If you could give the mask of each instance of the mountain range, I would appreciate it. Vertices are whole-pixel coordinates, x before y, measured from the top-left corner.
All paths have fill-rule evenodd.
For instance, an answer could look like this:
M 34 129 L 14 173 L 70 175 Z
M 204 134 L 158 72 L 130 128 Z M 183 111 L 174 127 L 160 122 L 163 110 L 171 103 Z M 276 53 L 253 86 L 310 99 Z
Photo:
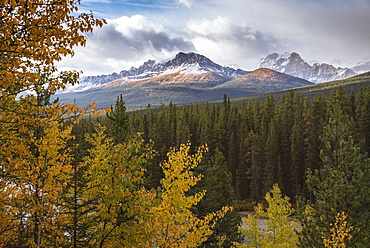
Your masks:
M 80 79 L 80 84 L 68 87 L 55 95 L 62 102 L 75 103 L 80 107 L 95 101 L 100 108 L 106 108 L 114 104 L 117 96 L 122 95 L 127 107 L 132 108 L 144 107 L 149 104 L 155 106 L 172 101 L 177 104 L 183 104 L 194 102 L 220 100 L 225 94 L 232 98 L 272 92 L 309 85 L 315 83 L 347 78 L 355 75 L 362 70 L 370 70 L 370 59 L 363 61 L 352 68 L 342 68 L 329 64 L 309 63 L 303 60 L 298 53 L 291 53 L 281 54 L 273 53 L 260 60 L 255 71 L 247 71 L 217 64 L 205 56 L 195 53 L 186 53 L 180 52 L 173 59 L 163 62 L 157 62 L 153 60 L 149 60 L 140 66 L 107 75 L 93 76 L 84 77 Z
M 180 52 L 172 59 L 162 63 L 158 63 L 152 60 L 146 62 L 138 68 L 133 67 L 130 69 L 108 75 L 84 77 L 80 79 L 81 83 L 77 86 L 69 87 L 66 90 L 55 95 L 61 102 L 74 103 L 81 107 L 92 102 L 98 103 L 99 108 L 105 108 L 114 105 L 117 96 L 122 95 L 127 107 L 132 108 L 146 107 L 148 104 L 155 106 L 172 101 L 177 104 L 184 104 L 192 102 L 209 101 L 222 99 L 225 94 L 232 98 L 258 94 L 298 87 L 312 84 L 311 82 L 266 68 L 262 68 L 252 71 L 246 71 L 216 64 L 205 56 L 194 53 L 184 53 Z
M 158 63 L 154 60 L 149 60 L 137 68 L 132 66 L 129 70 L 123 70 L 119 73 L 113 73 L 108 75 L 92 76 L 82 77 L 80 80 L 80 84 L 73 87 L 69 87 L 65 92 L 75 92 L 82 91 L 99 86 L 118 79 L 126 81 L 124 82 L 145 80 L 146 79 L 155 77 L 168 75 L 174 73 L 179 72 L 183 79 L 177 78 L 181 81 L 187 81 L 194 75 L 201 75 L 207 72 L 211 72 L 215 75 L 222 77 L 229 78 L 243 75 L 247 73 L 247 71 L 221 66 L 213 62 L 206 57 L 195 53 L 184 53 L 180 52 L 173 59 L 163 63 Z
M 301 57 L 298 53 L 292 52 L 294 53 L 277 54 L 279 53 L 272 53 L 261 59 L 255 68 L 268 68 L 293 76 L 297 77 L 302 78 L 315 83 L 319 83 L 343 79 L 345 79 L 366 71 L 370 71 L 370 58 L 368 62 L 364 61 L 356 66 L 352 68 L 344 67 L 336 67 L 332 64 L 313 62 L 314 63 L 309 63 L 303 59 Z

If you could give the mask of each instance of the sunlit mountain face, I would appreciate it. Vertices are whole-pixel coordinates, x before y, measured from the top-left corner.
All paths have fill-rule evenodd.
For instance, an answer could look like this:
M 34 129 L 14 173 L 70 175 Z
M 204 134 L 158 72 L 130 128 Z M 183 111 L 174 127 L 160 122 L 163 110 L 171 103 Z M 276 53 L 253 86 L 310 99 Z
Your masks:
M 250 72 L 240 69 L 220 65 L 214 62 L 202 55 L 194 53 L 178 53 L 174 58 L 162 63 L 158 63 L 153 60 L 149 60 L 139 67 L 132 67 L 131 69 L 107 75 L 85 77 L 81 79 L 81 84 L 70 87 L 56 95 L 62 102 L 75 103 L 79 106 L 83 106 L 92 102 L 96 102 L 100 108 L 108 107 L 114 103 L 117 96 L 122 95 L 127 107 L 132 108 L 144 107 L 149 104 L 155 106 L 165 103 L 171 102 L 179 104 L 186 104 L 192 102 L 210 101 L 222 99 L 225 94 L 231 97 L 239 97 L 264 93 L 313 84 L 311 82 L 269 69 L 263 68 Z

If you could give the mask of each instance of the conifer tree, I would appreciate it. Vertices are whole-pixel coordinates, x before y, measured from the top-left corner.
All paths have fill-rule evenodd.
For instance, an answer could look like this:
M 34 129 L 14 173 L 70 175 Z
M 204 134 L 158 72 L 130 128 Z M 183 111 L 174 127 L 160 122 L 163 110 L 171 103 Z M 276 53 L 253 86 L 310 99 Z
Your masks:
M 201 218 L 209 214 L 220 210 L 226 206 L 232 206 L 235 200 L 234 189 L 232 183 L 232 174 L 228 171 L 226 162 L 222 153 L 216 148 L 213 155 L 208 163 L 207 163 L 204 175 L 204 186 L 203 188 L 206 192 L 204 198 L 200 201 L 196 207 L 196 212 Z M 230 247 L 233 242 L 241 242 L 242 238 L 238 230 L 238 226 L 241 224 L 241 220 L 236 210 L 232 210 L 225 215 L 224 218 L 218 220 L 214 228 L 212 228 L 213 233 L 208 238 L 200 247 Z M 219 242 L 221 238 L 223 242 Z
M 261 153 L 261 149 L 258 135 L 251 131 L 245 141 L 247 150 L 246 155 L 246 161 L 248 170 L 247 171 L 247 175 L 250 181 L 251 198 L 258 201 L 262 200 L 262 194 L 260 182 L 262 181 L 263 175 L 263 171 L 262 162 L 263 164 Z
M 71 149 L 71 155 L 73 159 L 71 163 L 72 170 L 69 174 L 69 179 L 66 183 L 66 187 L 60 200 L 64 202 L 67 213 L 71 216 L 68 221 L 64 222 L 63 228 L 64 232 L 68 234 L 68 240 L 63 247 L 89 247 L 89 241 L 86 239 L 88 230 L 91 223 L 87 222 L 85 217 L 91 210 L 93 199 L 86 201 L 80 201 L 86 188 L 88 181 L 85 174 L 88 167 L 82 164 L 84 158 L 89 155 L 88 150 L 92 148 L 90 143 L 84 138 L 88 135 L 92 135 L 94 131 L 94 122 L 92 117 L 90 114 L 88 118 L 80 118 L 76 117 L 71 120 L 78 121 L 73 127 L 72 134 L 75 138 L 69 141 L 68 148 Z
M 278 121 L 276 117 L 270 122 L 269 132 L 265 148 L 266 160 L 266 165 L 264 169 L 263 192 L 268 192 L 276 182 L 281 183 L 282 179 L 283 178 L 279 178 L 279 172 L 280 154 L 280 139 L 279 137 L 281 133 L 278 126 Z
M 323 169 L 312 171 L 308 169 L 307 183 L 310 191 L 314 194 L 316 201 L 308 205 L 312 208 L 311 215 L 302 215 L 301 220 L 303 224 L 300 237 L 300 247 L 323 247 L 323 242 L 322 237 L 328 237 L 330 234 L 330 223 L 334 223 L 337 213 L 346 212 L 349 225 L 354 227 L 352 234 L 353 238 L 345 244 L 351 247 L 367 247 L 370 227 L 368 221 L 370 214 L 369 209 L 364 207 L 370 205 L 370 160 L 362 154 L 359 147 L 354 143 L 354 139 L 349 133 L 349 117 L 343 113 L 338 102 L 332 110 L 328 125 L 324 128 L 324 133 L 322 137 L 323 147 L 321 151 L 321 158 L 323 162 Z
M 244 200 L 249 198 L 251 194 L 250 192 L 249 181 L 247 174 L 248 171 L 245 150 L 246 152 L 246 146 L 245 142 L 240 142 L 239 140 L 239 163 L 237 168 L 235 181 L 234 186 L 236 200 Z
M 280 184 L 279 186 L 283 192 L 289 196 L 291 196 L 291 177 L 290 173 L 292 166 L 291 138 L 292 130 L 294 123 L 294 113 L 295 95 L 293 90 L 289 90 L 289 92 L 282 96 L 281 104 L 278 112 L 282 127 L 280 149 L 280 155 L 282 163 L 280 164 L 281 168 L 280 167 L 279 175 L 282 179 L 283 184 Z
M 309 167 L 313 171 L 317 169 L 321 168 L 320 152 L 322 145 L 320 138 L 322 136 L 323 128 L 325 124 L 327 108 L 327 99 L 323 96 L 315 96 L 311 103 L 306 105 L 303 115 L 304 125 L 304 132 L 305 138 L 304 142 L 305 156 L 305 173 Z M 307 186 L 305 181 L 303 190 L 305 195 L 309 198 L 310 202 L 314 200 L 313 193 L 308 191 Z M 306 174 L 304 179 L 306 182 Z
M 291 140 L 292 163 L 291 167 L 292 195 L 297 195 L 302 193 L 304 181 L 305 168 L 304 161 L 305 163 L 304 144 L 304 134 L 303 119 L 297 120 L 292 129 Z
M 370 89 L 369 87 L 367 88 L 360 88 L 358 92 L 357 93 L 355 103 L 354 102 L 355 108 L 355 116 L 356 136 L 357 140 L 361 141 L 362 140 L 363 141 L 362 148 L 364 152 L 369 153 L 370 153 Z
M 128 122 L 129 120 L 127 110 L 123 98 L 122 94 L 117 98 L 115 106 L 111 106 L 110 111 L 106 113 L 107 118 L 108 122 L 108 130 L 107 130 L 110 135 L 115 141 L 117 143 L 123 142 L 129 130 L 128 129 Z

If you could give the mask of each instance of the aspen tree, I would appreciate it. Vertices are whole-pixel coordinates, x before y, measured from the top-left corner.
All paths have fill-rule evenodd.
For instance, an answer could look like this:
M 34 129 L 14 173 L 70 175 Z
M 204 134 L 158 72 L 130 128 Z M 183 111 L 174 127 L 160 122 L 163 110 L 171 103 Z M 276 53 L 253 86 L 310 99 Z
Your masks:
M 162 188 L 159 205 L 151 209 L 153 219 L 151 225 L 154 231 L 154 238 L 149 247 L 173 248 L 198 247 L 212 232 L 212 228 L 217 220 L 223 217 L 230 209 L 227 207 L 222 208 L 222 210 L 208 214 L 202 219 L 192 213 L 191 208 L 197 204 L 204 196 L 206 192 L 202 191 L 194 195 L 188 195 L 190 188 L 196 184 L 201 179 L 201 175 L 195 176 L 192 171 L 199 163 L 202 157 L 203 152 L 206 151 L 206 147 L 200 147 L 195 155 L 189 155 L 190 145 L 182 144 L 178 150 L 172 149 L 168 154 L 168 160 L 161 164 L 165 177 L 161 180 Z
M 62 124 L 62 117 L 74 113 L 82 114 L 85 110 L 79 110 L 75 106 L 50 102 L 50 96 L 58 90 L 64 88 L 67 83 L 75 84 L 79 76 L 78 72 L 62 72 L 58 74 L 55 62 L 61 60 L 63 56 L 73 55 L 73 47 L 77 45 L 85 45 L 86 39 L 83 33 L 92 31 L 94 26 L 101 26 L 104 22 L 94 18 L 92 14 L 75 14 L 79 1 L 53 0 L 13 1 L 6 0 L 0 2 L 0 142 L 0 156 L 1 166 L 0 183 L 2 200 L 0 206 L 2 219 L 0 223 L 0 239 L 4 245 L 21 247 L 34 246 L 52 246 L 63 240 L 64 236 L 61 230 L 57 228 L 63 214 L 63 204 L 56 202 L 63 187 L 67 172 L 70 168 L 68 151 L 65 147 L 68 139 L 73 138 L 70 134 L 71 128 Z
M 278 247 L 285 248 L 296 247 L 296 243 L 298 239 L 294 229 L 298 227 L 298 223 L 294 220 L 290 220 L 288 217 L 293 214 L 293 209 L 287 196 L 282 196 L 281 191 L 276 183 L 271 190 L 265 195 L 265 199 L 268 205 L 266 209 L 259 203 L 255 208 L 256 215 L 249 215 L 244 221 L 245 228 L 240 227 L 240 231 L 244 234 L 248 240 L 248 244 L 235 244 L 238 248 L 257 247 Z M 261 222 L 265 222 L 266 228 L 258 224 L 258 219 L 262 219 Z

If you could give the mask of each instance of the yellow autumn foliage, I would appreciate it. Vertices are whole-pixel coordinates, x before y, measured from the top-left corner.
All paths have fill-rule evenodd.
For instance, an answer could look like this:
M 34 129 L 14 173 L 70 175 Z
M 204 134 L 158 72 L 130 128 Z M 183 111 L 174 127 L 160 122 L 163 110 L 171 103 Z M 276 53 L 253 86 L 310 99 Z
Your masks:
M 84 110 L 79 110 L 73 105 L 50 103 L 50 96 L 59 89 L 64 88 L 67 83 L 76 83 L 78 76 L 78 72 L 63 72 L 57 73 L 55 62 L 60 61 L 63 56 L 73 55 L 73 47 L 77 45 L 85 45 L 86 39 L 82 32 L 90 32 L 94 26 L 101 26 L 104 22 L 94 18 L 91 14 L 76 15 L 78 1 L 57 0 L 35 0 L 31 1 L 21 0 L 1 0 L 0 5 L 0 166 L 1 170 L 0 181 L 0 246 L 32 247 L 41 246 L 48 247 L 63 243 L 63 234 L 58 227 L 65 219 L 63 205 L 59 204 L 61 196 L 71 169 L 70 163 L 71 159 L 69 151 L 66 147 L 68 140 L 72 139 L 71 126 L 63 126 L 63 119 L 66 114 L 83 114 Z
M 256 215 L 249 214 L 247 218 L 243 220 L 245 227 L 246 228 L 240 227 L 240 231 L 245 235 L 248 240 L 248 244 L 235 244 L 237 248 L 256 247 L 276 247 L 286 248 L 297 247 L 297 243 L 298 237 L 294 229 L 298 227 L 298 221 L 289 219 L 288 217 L 293 214 L 294 209 L 292 207 L 287 196 L 283 196 L 280 189 L 276 183 L 271 190 L 265 194 L 265 199 L 268 205 L 266 209 L 259 203 L 255 208 Z M 258 219 L 262 223 L 265 225 L 258 223 Z
M 95 19 L 92 14 L 77 14 L 79 0 L 0 0 L 0 187 L 0 247 L 63 247 L 78 241 L 97 247 L 196 247 L 208 237 L 216 220 L 223 217 L 229 208 L 210 214 L 201 220 L 191 212 L 191 208 L 201 200 L 205 192 L 188 195 L 190 188 L 200 180 L 201 176 L 195 176 L 191 170 L 199 164 L 206 147 L 201 147 L 195 155 L 189 155 L 190 145 L 182 145 L 179 150 L 170 150 L 167 161 L 161 164 L 165 175 L 160 192 L 150 191 L 143 187 L 144 170 L 142 166 L 151 156 L 151 148 L 145 145 L 139 135 L 126 144 L 113 144 L 110 139 L 105 137 L 102 129 L 88 139 L 93 147 L 82 164 L 74 163 L 68 144 L 74 137 L 71 133 L 73 127 L 63 121 L 70 116 L 81 116 L 90 108 L 95 108 L 95 103 L 80 110 L 74 105 L 50 102 L 50 96 L 70 83 L 75 84 L 79 77 L 79 72 L 58 72 L 54 63 L 61 60 L 63 56 L 73 55 L 73 48 L 77 45 L 85 45 L 86 39 L 83 33 L 103 25 L 104 21 Z M 85 178 L 88 182 L 81 193 L 75 198 L 75 208 L 79 203 L 82 209 L 71 209 L 64 198 L 71 194 L 67 184 L 76 180 L 76 171 L 83 166 L 87 168 Z M 76 236 L 67 228 L 79 221 L 86 225 L 85 236 L 82 240 L 73 240 Z M 76 220 L 77 211 L 83 212 L 80 220 Z
M 163 188 L 160 194 L 161 203 L 151 209 L 152 217 L 151 224 L 154 234 L 154 238 L 148 247 L 174 248 L 197 247 L 212 233 L 211 229 L 219 218 L 223 218 L 226 213 L 231 208 L 225 207 L 220 211 L 208 215 L 202 220 L 191 212 L 191 207 L 195 206 L 203 197 L 206 192 L 204 191 L 191 195 L 189 195 L 190 188 L 195 185 L 201 179 L 202 175 L 194 176 L 193 169 L 198 165 L 202 158 L 204 152 L 207 151 L 207 147 L 203 146 L 199 147 L 195 155 L 190 155 L 190 144 L 182 144 L 179 149 L 172 149 L 167 155 L 169 159 L 161 164 L 164 173 L 164 177 L 161 182 Z
M 334 248 L 344 248 L 346 247 L 345 240 L 350 240 L 353 236 L 349 233 L 353 230 L 353 226 L 348 226 L 346 219 L 347 218 L 344 212 L 341 213 L 338 213 L 336 217 L 336 222 L 330 224 L 331 228 L 330 227 L 331 234 L 330 238 L 326 237 L 323 237 L 323 242 L 325 247 Z

